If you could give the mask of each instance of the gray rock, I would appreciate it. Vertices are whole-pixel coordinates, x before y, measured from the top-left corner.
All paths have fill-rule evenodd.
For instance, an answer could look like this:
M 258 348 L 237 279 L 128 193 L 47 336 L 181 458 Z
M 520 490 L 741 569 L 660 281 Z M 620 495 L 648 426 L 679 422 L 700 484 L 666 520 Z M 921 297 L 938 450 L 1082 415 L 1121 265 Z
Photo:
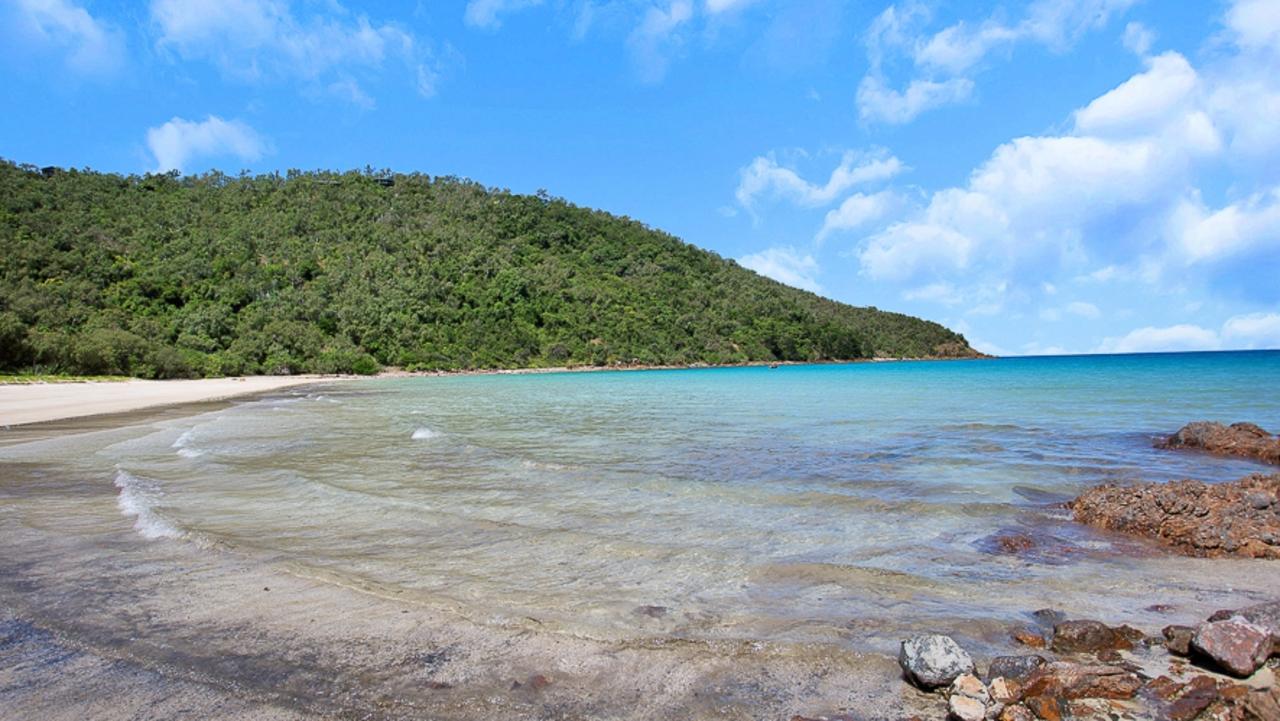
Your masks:
M 1179 625 L 1169 625 L 1162 630 L 1167 650 L 1174 655 L 1183 656 L 1189 655 L 1191 641 L 1196 629 L 1192 627 Z
M 1046 659 L 1038 655 L 1021 655 L 1017 656 L 1000 656 L 992 660 L 986 675 L 988 683 L 997 678 L 1004 678 L 1023 683 L 1038 669 L 1046 663 Z
M 929 690 L 949 685 L 958 677 L 974 670 L 974 663 L 970 655 L 951 638 L 943 635 L 931 634 L 916 636 L 903 641 L 898 660 L 908 680 L 922 689 Z

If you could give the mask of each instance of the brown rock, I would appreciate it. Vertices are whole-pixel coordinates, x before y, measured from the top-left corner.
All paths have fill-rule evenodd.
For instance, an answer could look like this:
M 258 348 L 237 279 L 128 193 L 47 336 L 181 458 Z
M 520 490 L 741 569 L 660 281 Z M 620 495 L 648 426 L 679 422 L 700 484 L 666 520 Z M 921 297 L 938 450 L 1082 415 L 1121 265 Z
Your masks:
M 1005 707 L 998 716 L 998 721 L 1034 721 L 1035 716 L 1027 707 L 1020 704 L 1013 704 Z
M 986 686 L 974 674 L 964 674 L 957 678 L 953 683 L 950 690 L 951 695 L 960 695 L 979 700 L 985 702 L 990 698 Z
M 1252 423 L 1235 423 L 1229 426 L 1216 422 L 1201 421 L 1187 424 L 1171 437 L 1156 444 L 1156 448 L 1175 449 L 1196 449 L 1216 454 L 1253 458 L 1267 463 L 1280 464 L 1280 439 Z
M 1046 659 L 1038 655 L 1023 655 L 1019 656 L 1002 656 L 994 658 L 988 668 L 987 675 L 988 682 L 998 678 L 1002 678 L 1024 684 L 1039 669 L 1046 664 Z
M 1237 616 L 1265 629 L 1271 634 L 1273 641 L 1273 653 L 1280 653 L 1280 601 L 1272 601 L 1232 611 L 1218 611 L 1207 620 L 1212 621 L 1225 620 Z
M 1280 688 L 1274 688 L 1264 691 L 1252 691 L 1241 704 L 1242 712 L 1242 721 L 1272 721 L 1280 718 Z
M 1213 664 L 1231 674 L 1242 678 L 1253 674 L 1266 661 L 1272 650 L 1271 638 L 1267 630 L 1242 619 L 1231 619 L 1222 621 L 1209 622 L 1199 625 L 1191 642 L 1192 651 L 1198 656 L 1211 660 Z
M 1218 699 L 1218 690 L 1217 683 L 1212 679 L 1206 676 L 1197 676 L 1181 688 L 1176 699 L 1166 708 L 1166 714 L 1171 721 L 1190 721 L 1195 718 Z
M 1171 653 L 1180 656 L 1189 656 L 1191 640 L 1195 633 L 1195 628 L 1181 625 L 1170 625 L 1161 630 L 1165 640 L 1165 647 Z
M 1128 632 L 1110 627 L 1098 621 L 1086 620 L 1075 620 L 1061 622 L 1055 626 L 1051 645 L 1054 651 L 1062 653 L 1095 652 L 1122 649 L 1131 649 L 1133 645 Z
M 1062 721 L 1065 711 L 1060 699 L 1047 696 L 1036 696 L 1025 700 L 1024 704 L 1037 718 L 1043 721 Z
M 1068 504 L 1077 521 L 1097 527 L 1153 539 L 1185 555 L 1201 557 L 1220 557 L 1225 556 L 1280 559 L 1280 514 L 1273 508 L 1258 509 L 1259 497 L 1280 498 L 1280 474 L 1254 474 L 1234 482 L 1211 484 L 1190 480 L 1122 486 L 1108 484 L 1090 489 Z
M 1080 664 L 1060 661 L 1047 664 L 1036 672 L 1024 686 L 1023 697 L 1050 696 L 1068 699 L 1093 698 L 1125 699 L 1133 697 L 1143 685 L 1137 675 L 1123 668 L 1098 664 Z
M 1024 629 L 1013 632 L 1012 636 L 1015 641 L 1033 648 L 1045 648 L 1047 644 L 1043 636 L 1027 629 Z
M 1143 691 L 1144 695 L 1153 699 L 1161 701 L 1167 701 L 1175 697 L 1183 686 L 1167 676 L 1160 676 L 1151 680 L 1144 686 Z

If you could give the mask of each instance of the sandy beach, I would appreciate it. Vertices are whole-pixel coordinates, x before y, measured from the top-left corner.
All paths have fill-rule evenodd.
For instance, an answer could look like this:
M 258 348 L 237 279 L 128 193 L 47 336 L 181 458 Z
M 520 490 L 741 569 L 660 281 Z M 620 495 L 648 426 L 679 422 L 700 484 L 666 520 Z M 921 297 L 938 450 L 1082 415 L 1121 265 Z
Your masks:
M 82 417 L 126 412 L 164 406 L 218 400 L 232 397 L 337 380 L 331 376 L 302 375 L 298 376 L 252 376 L 248 377 L 158 381 L 134 379 L 122 381 L 13 384 L 0 385 L 0 427 L 12 426 Z

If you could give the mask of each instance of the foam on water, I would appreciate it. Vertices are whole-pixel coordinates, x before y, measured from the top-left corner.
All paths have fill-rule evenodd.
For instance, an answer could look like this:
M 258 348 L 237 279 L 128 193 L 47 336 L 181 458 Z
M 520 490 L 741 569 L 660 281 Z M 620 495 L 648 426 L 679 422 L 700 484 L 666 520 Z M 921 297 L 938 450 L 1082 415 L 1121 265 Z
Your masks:
M 411 435 L 411 439 L 416 440 L 423 440 L 432 439 L 438 437 L 439 433 L 427 427 L 418 427 Z
M 153 481 L 137 477 L 120 468 L 117 472 L 114 483 L 120 490 L 117 499 L 117 505 L 123 514 L 135 519 L 134 527 L 143 538 L 152 539 L 168 538 L 173 539 L 181 538 L 184 534 L 172 523 L 161 515 L 156 508 L 163 493 L 158 484 Z

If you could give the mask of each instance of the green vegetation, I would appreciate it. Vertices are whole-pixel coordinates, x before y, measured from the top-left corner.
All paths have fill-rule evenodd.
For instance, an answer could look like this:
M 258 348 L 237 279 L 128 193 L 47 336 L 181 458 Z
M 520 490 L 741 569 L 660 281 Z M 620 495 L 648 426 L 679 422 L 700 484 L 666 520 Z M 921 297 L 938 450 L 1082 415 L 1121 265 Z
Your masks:
M 8 374 L 0 373 L 0 385 L 19 385 L 85 382 L 120 382 L 130 380 L 129 376 L 94 376 L 63 374 Z
M 963 337 L 935 323 L 870 308 L 849 307 L 775 282 L 635 221 L 577 207 L 546 195 L 522 196 L 453 178 L 349 172 L 229 177 L 225 174 L 124 176 L 86 171 L 49 171 L 0 161 L 0 369 L 28 373 L 122 374 L 157 378 L 258 373 L 335 372 L 373 373 L 386 364 L 411 369 L 468 369 L 633 363 L 669 364 L 973 355 Z

